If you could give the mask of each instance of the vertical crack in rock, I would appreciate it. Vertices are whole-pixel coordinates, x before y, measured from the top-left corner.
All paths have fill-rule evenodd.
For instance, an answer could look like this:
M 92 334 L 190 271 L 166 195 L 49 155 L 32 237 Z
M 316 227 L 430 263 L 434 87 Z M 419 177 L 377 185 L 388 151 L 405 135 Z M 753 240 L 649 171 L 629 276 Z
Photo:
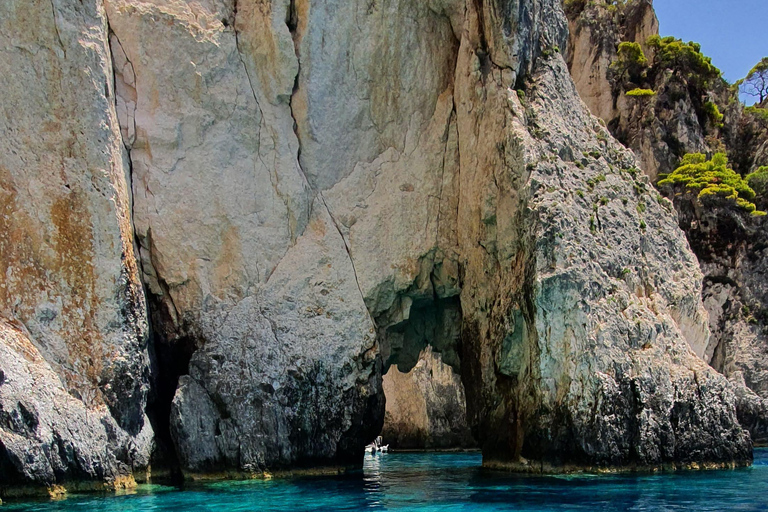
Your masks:
M 54 0 L 50 0 L 50 3 L 53 17 L 54 27 L 59 45 L 64 53 L 64 57 L 66 58 L 66 47 L 63 42 L 60 33 L 58 25 L 57 14 L 54 2 Z
M 149 329 L 150 391 L 146 411 L 154 432 L 156 446 L 152 454 L 152 463 L 170 471 L 170 476 L 174 479 L 180 478 L 178 470 L 178 456 L 170 436 L 170 405 L 181 376 L 188 374 L 189 362 L 197 344 L 184 336 L 172 343 L 162 332 L 161 325 L 166 325 L 168 330 L 179 327 L 181 319 L 180 312 L 173 298 L 169 285 L 156 269 L 153 252 L 152 232 L 150 227 L 144 237 L 140 236 L 137 228 L 134 193 L 134 166 L 132 150 L 136 139 L 136 122 L 135 115 L 138 104 L 135 69 L 123 46 L 107 21 L 107 47 L 112 65 L 114 97 L 114 104 L 120 126 L 120 136 L 125 151 L 127 171 L 126 177 L 130 219 L 135 256 L 141 277 L 140 286 L 146 300 L 150 315 Z M 151 282 L 160 288 L 153 291 Z M 147 187 L 145 193 L 151 193 Z M 159 321 L 158 316 L 165 318 Z
M 271 184 L 275 193 L 283 203 L 288 213 L 289 219 L 296 217 L 291 208 L 289 199 L 279 190 L 276 163 L 274 161 L 272 167 L 266 164 L 261 153 L 262 147 L 261 138 L 264 125 L 265 116 L 255 88 L 253 80 L 243 56 L 243 52 L 237 27 L 238 0 L 235 0 L 233 6 L 233 14 L 232 27 L 235 38 L 235 44 L 240 62 L 245 72 L 252 95 L 258 109 L 260 117 L 259 121 L 258 144 L 256 155 L 259 161 L 269 173 Z M 288 229 L 291 243 L 295 244 L 298 235 L 289 220 Z M 268 281 L 271 275 L 271 271 L 266 280 Z
M 108 22 L 108 42 L 110 54 L 112 60 L 113 80 L 115 95 L 115 107 L 118 118 L 123 143 L 129 155 L 136 138 L 136 122 L 135 118 L 138 100 L 136 89 L 135 69 L 117 36 L 111 29 Z M 117 51 L 119 51 L 120 63 L 117 58 Z
M 121 108 L 119 101 L 125 102 L 125 98 L 121 98 L 121 92 L 118 85 L 121 81 L 125 85 L 124 71 L 121 69 L 119 78 L 113 43 L 119 49 L 131 72 L 133 84 L 135 88 L 135 73 L 133 65 L 129 59 L 116 35 L 112 30 L 107 19 L 107 32 L 108 36 L 107 47 L 112 64 L 113 96 L 115 108 L 120 126 L 121 141 L 126 152 L 127 174 L 127 190 L 129 202 L 130 225 L 132 230 L 134 249 L 139 268 L 143 277 L 145 273 L 143 261 L 140 255 L 141 242 L 138 238 L 135 220 L 133 194 L 133 163 L 131 153 L 132 146 L 135 139 L 136 127 L 135 123 L 136 101 L 133 101 L 133 114 L 130 119 L 120 119 Z M 133 137 L 131 140 L 129 129 L 123 130 L 123 122 L 132 122 Z
M 316 198 L 322 203 L 329 216 L 343 243 L 351 265 L 357 288 L 365 305 L 365 295 L 360 284 L 358 274 L 348 241 L 343 232 L 337 220 L 331 211 L 322 193 L 308 178 L 304 171 L 301 163 L 302 143 L 300 133 L 298 129 L 298 122 L 294 114 L 293 106 L 293 102 L 299 88 L 299 81 L 301 73 L 301 61 L 299 47 L 300 42 L 297 31 L 299 23 L 295 0 L 290 0 L 290 4 L 286 24 L 293 39 L 295 53 L 298 65 L 292 93 L 289 102 L 289 111 L 293 121 L 293 130 L 298 143 L 298 149 L 296 157 L 296 164 L 298 170 Z M 376 325 L 375 321 L 366 303 L 366 313 L 373 324 Z

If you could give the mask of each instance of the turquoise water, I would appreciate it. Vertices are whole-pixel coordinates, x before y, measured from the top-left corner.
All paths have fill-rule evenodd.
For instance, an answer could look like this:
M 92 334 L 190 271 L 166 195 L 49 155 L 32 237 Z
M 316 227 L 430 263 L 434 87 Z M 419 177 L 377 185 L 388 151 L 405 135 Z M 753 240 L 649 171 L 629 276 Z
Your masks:
M 768 511 L 768 449 L 756 450 L 754 467 L 727 471 L 691 472 L 657 475 L 530 477 L 488 472 L 479 468 L 482 459 L 479 454 L 394 454 L 366 455 L 364 472 L 338 477 L 321 477 L 221 483 L 184 491 L 154 486 L 143 486 L 135 494 L 120 496 L 74 496 L 59 502 L 4 505 L 2 511 L 132 512 L 147 511 L 288 511 L 292 512 L 313 511 L 329 512 L 370 510 L 431 511 L 687 511 Z

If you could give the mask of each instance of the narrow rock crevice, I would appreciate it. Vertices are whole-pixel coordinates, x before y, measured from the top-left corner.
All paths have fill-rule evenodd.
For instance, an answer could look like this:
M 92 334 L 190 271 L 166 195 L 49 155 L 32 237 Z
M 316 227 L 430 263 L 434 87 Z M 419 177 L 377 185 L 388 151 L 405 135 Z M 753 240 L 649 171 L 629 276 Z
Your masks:
M 67 58 L 66 51 L 66 47 L 63 42 L 59 29 L 57 15 L 56 6 L 55 8 L 54 0 L 50 0 L 50 3 L 53 17 L 54 27 L 56 34 L 58 43 L 62 50 L 65 59 Z
M 149 341 L 148 345 L 150 384 L 146 413 L 155 435 L 155 446 L 151 461 L 155 468 L 155 475 L 161 478 L 167 477 L 174 481 L 181 481 L 178 458 L 170 434 L 170 418 L 171 404 L 181 376 L 189 373 L 189 360 L 199 344 L 194 338 L 182 336 L 175 339 L 180 320 L 179 313 L 168 284 L 158 273 L 153 263 L 151 229 L 144 238 L 140 236 L 135 222 L 133 161 L 132 150 L 136 132 L 135 120 L 136 102 L 134 97 L 134 115 L 120 121 L 133 122 L 133 131 L 120 127 L 121 140 L 126 152 L 126 186 L 130 208 L 130 219 L 135 257 L 141 277 L 141 285 L 149 315 Z M 125 86 L 131 86 L 123 75 L 119 77 L 115 51 L 120 51 L 120 56 L 130 67 L 132 87 L 135 87 L 135 69 L 117 36 L 107 22 L 108 42 L 107 46 L 112 64 L 113 96 L 115 111 L 119 112 L 119 100 L 126 105 L 131 98 L 123 98 L 117 82 L 121 79 Z M 161 290 L 161 295 L 154 294 L 148 282 L 152 277 Z

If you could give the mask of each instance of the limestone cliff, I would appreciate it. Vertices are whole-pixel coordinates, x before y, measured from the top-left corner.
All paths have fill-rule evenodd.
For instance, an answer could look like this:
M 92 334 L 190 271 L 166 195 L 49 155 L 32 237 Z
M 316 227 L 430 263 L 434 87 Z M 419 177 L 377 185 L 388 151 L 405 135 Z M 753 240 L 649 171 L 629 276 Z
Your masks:
M 685 152 L 707 152 L 712 138 L 717 138 L 718 128 L 703 113 L 704 95 L 685 77 L 662 66 L 651 66 L 653 51 L 647 43 L 650 36 L 658 36 L 658 24 L 651 0 L 632 0 L 619 4 L 575 0 L 567 2 L 570 31 L 568 47 L 568 63 L 580 94 L 593 113 L 605 121 L 614 136 L 636 153 L 644 172 L 654 180 L 659 174 L 671 172 Z M 646 71 L 619 75 L 611 65 L 618 60 L 618 47 L 621 42 L 638 43 L 649 62 Z M 635 88 L 646 88 L 655 92 L 653 96 L 633 97 L 625 93 Z M 712 84 L 717 88 L 722 88 L 721 84 Z
M 2 353 L 0 360 L 0 487 L 21 484 L 48 486 L 74 481 L 97 481 L 117 485 L 148 464 L 152 435 L 145 413 L 149 388 L 148 337 L 144 298 L 134 254 L 130 196 L 127 189 L 129 169 L 114 107 L 115 95 L 105 13 L 101 3 L 75 0 L 5 1 L 0 6 L 0 86 L 3 95 L 0 122 L 0 323 Z
M 656 51 L 647 44 L 650 36 L 658 35 L 658 26 L 651 0 L 634 0 L 618 6 L 574 0 L 565 2 L 570 28 L 568 63 L 578 90 L 590 110 L 604 120 L 612 133 L 637 154 L 643 170 L 654 180 L 659 173 L 671 173 L 685 153 L 726 151 L 734 169 L 744 177 L 766 163 L 764 148 L 768 139 L 768 125 L 764 107 L 744 108 L 738 100 L 737 91 L 718 79 L 711 80 L 703 92 L 694 77 L 675 67 L 649 66 L 634 81 L 617 77 L 615 65 L 620 59 L 617 49 L 622 42 L 639 42 L 650 64 Z M 679 225 L 685 232 L 704 274 L 702 293 L 713 336 L 706 344 L 694 346 L 696 353 L 719 371 L 764 399 L 768 398 L 765 382 L 767 348 L 765 311 L 768 305 L 765 289 L 765 220 L 741 212 L 724 201 L 705 206 L 688 195 L 669 191 L 679 215 Z M 765 443 L 767 418 L 763 411 L 761 420 L 751 419 L 753 438 Z M 655 96 L 632 98 L 626 94 L 630 88 L 648 86 Z M 758 403 L 744 406 L 754 416 L 755 407 L 767 411 L 768 404 L 753 394 L 750 400 Z M 718 121 L 706 112 L 706 102 L 719 106 L 724 116 Z
M 709 332 L 699 293 L 702 277 L 669 203 L 658 198 L 630 152 L 617 143 L 581 103 L 560 51 L 567 43 L 567 22 L 558 0 L 290 1 L 55 0 L 30 11 L 13 2 L 2 8 L 2 70 L 27 70 L 2 74 L 2 90 L 15 100 L 3 113 L 2 183 L 9 219 L 2 227 L 3 317 L 24 324 L 2 340 L 15 366 L 2 367 L 7 381 L 28 367 L 52 381 L 36 402 L 41 409 L 68 390 L 74 401 L 54 414 L 45 410 L 46 431 L 9 420 L 1 428 L 28 443 L 49 444 L 62 424 L 75 433 L 104 427 L 119 464 L 104 456 L 111 471 L 90 471 L 70 449 L 61 458 L 65 471 L 36 479 L 17 464 L 20 478 L 1 483 L 63 484 L 79 479 L 114 481 L 145 465 L 149 442 L 145 406 L 156 430 L 156 463 L 177 464 L 186 476 L 254 474 L 287 467 L 359 464 L 363 447 L 379 432 L 385 419 L 384 366 L 412 366 L 424 350 L 459 370 L 466 394 L 467 422 L 483 449 L 485 463 L 529 471 L 592 467 L 744 464 L 751 460 L 751 441 L 736 415 L 737 388 L 695 356 L 690 347 L 708 344 Z M 31 406 L 17 398 L 30 384 L 17 376 L 13 386 L 0 383 L 0 396 L 24 416 Z M 152 327 L 151 364 L 147 362 L 145 308 L 132 241 L 136 242 Z M 82 408 L 105 415 L 99 427 L 83 420 Z M 13 461 L 14 447 L 3 441 L 3 456 Z

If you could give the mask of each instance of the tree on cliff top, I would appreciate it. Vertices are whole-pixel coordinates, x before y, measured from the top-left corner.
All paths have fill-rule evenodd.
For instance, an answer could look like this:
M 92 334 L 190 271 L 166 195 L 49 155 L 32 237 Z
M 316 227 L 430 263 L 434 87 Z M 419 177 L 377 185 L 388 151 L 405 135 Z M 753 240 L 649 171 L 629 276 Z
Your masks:
M 743 178 L 729 167 L 726 155 L 722 153 L 715 154 L 711 160 L 707 160 L 705 155 L 698 153 L 684 155 L 679 167 L 673 172 L 658 182 L 659 188 L 670 187 L 684 187 L 686 192 L 698 192 L 696 198 L 702 202 L 718 197 L 731 201 L 741 208 L 759 217 L 766 213 L 758 210 L 752 201 L 755 197 L 756 193 Z
M 752 68 L 745 79 L 740 82 L 741 90 L 746 94 L 758 98 L 761 105 L 768 97 L 768 57 L 763 57 L 761 61 Z
M 647 45 L 654 50 L 653 67 L 657 69 L 671 69 L 673 74 L 686 80 L 690 85 L 694 85 L 703 91 L 710 87 L 717 79 L 721 78 L 721 71 L 711 63 L 711 58 L 702 54 L 700 44 L 693 42 L 685 43 L 681 40 L 670 36 L 662 38 L 656 34 L 648 39 Z
M 639 84 L 645 76 L 645 71 L 648 65 L 648 61 L 639 43 L 635 42 L 621 42 L 618 46 L 617 55 L 616 59 L 610 65 L 610 70 L 613 74 L 613 76 L 621 84 L 628 78 L 632 83 Z

